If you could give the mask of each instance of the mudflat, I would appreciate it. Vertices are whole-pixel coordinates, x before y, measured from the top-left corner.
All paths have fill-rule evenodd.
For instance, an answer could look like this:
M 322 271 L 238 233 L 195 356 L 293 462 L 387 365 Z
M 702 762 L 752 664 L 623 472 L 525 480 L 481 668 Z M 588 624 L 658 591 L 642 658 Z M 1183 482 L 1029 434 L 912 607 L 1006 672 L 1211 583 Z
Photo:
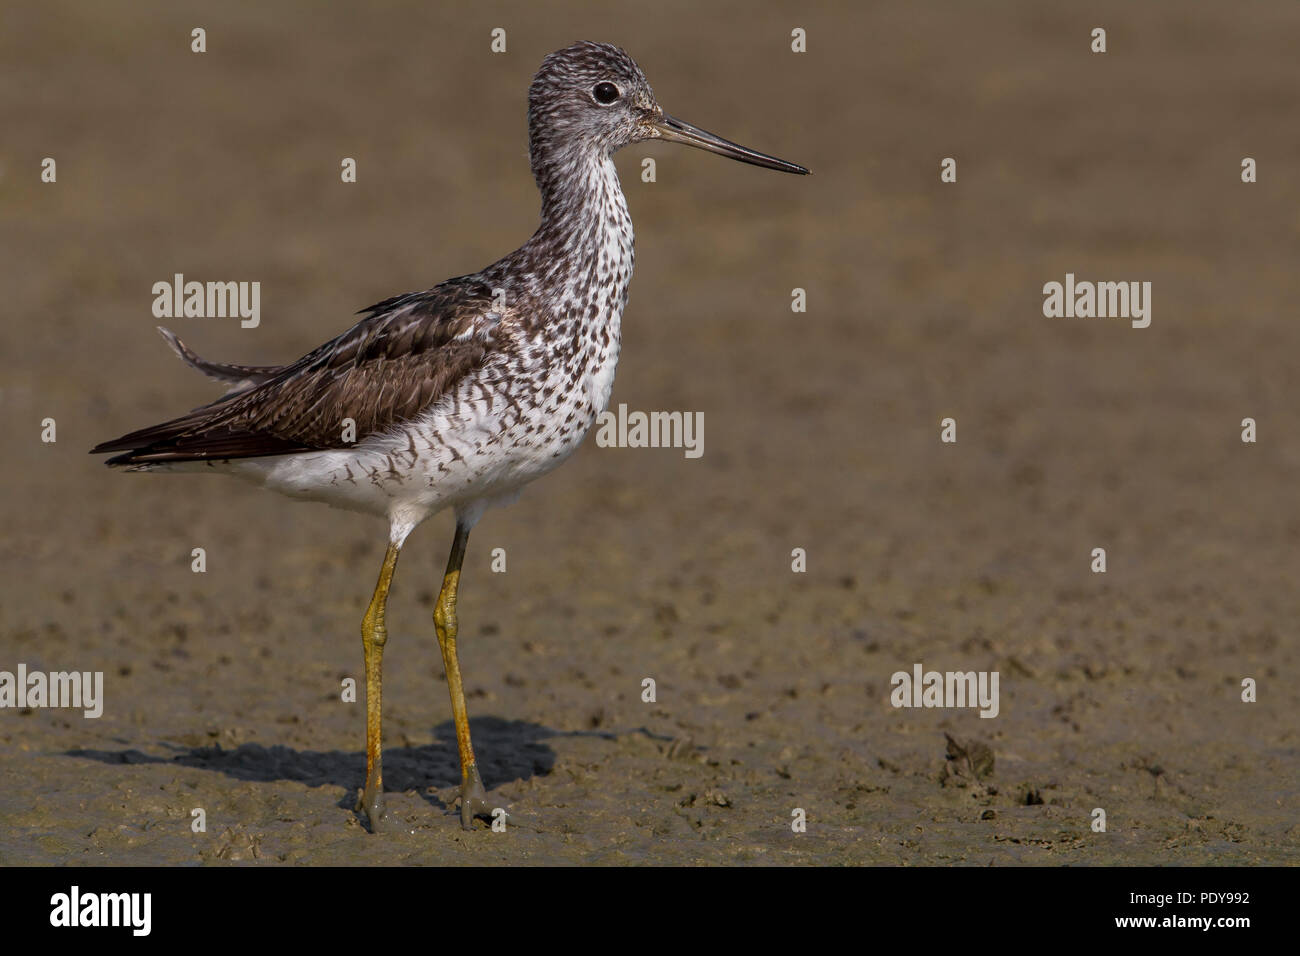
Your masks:
M 43 3 L 7 11 L 0 56 L 17 81 L 0 84 L 7 139 L 0 161 L 6 318 L 0 325 L 0 671 L 102 673 L 102 716 L 44 707 L 0 708 L 0 863 L 965 864 L 1244 864 L 1297 862 L 1298 638 L 1300 272 L 1296 268 L 1300 9 L 1293 3 L 1044 5 L 1026 2 L 815 4 L 796 14 L 749 4 L 389 5 L 348 10 L 302 2 L 227 11 L 190 3 Z M 480 268 L 528 237 L 538 209 L 526 158 L 525 89 L 542 56 L 579 38 L 619 43 L 639 61 L 669 113 L 813 169 L 811 178 L 787 177 L 665 144 L 631 148 L 617 157 L 639 244 L 612 407 L 702 415 L 701 453 L 595 442 L 475 529 L 461 586 L 461 659 L 484 782 L 514 822 L 505 833 L 463 832 L 452 812 L 460 771 L 431 609 L 452 533 L 446 514 L 417 529 L 404 550 L 389 605 L 384 704 L 389 833 L 367 834 L 352 809 L 364 772 L 364 701 L 344 701 L 344 681 L 361 679 L 360 623 L 385 549 L 382 521 L 286 500 L 226 477 L 110 473 L 88 447 L 214 399 L 220 391 L 177 361 L 154 330 L 155 282 L 260 282 L 260 319 L 178 317 L 165 322 L 204 357 L 248 364 L 285 363 L 345 329 L 361 306 Z M 1045 284 L 1149 281 L 1149 321 L 1044 314 Z M 997 672 L 997 716 L 969 707 L 894 707 L 894 674 Z M 1107 27 L 1108 52 L 1090 52 L 1093 27 Z M 807 53 L 790 51 L 793 28 L 807 30 Z M 496 26 L 507 28 L 507 52 L 489 50 Z M 41 183 L 43 158 L 57 160 L 57 182 Z M 356 159 L 357 183 L 340 182 L 343 159 Z M 206 31 L 207 53 L 190 52 L 193 28 Z

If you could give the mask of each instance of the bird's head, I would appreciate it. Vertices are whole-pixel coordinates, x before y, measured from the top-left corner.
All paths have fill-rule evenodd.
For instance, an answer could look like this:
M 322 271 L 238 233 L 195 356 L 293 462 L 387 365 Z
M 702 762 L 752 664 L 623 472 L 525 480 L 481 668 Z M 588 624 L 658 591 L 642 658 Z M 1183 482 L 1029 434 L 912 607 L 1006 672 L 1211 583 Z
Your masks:
M 606 155 L 634 143 L 655 139 L 696 147 L 742 162 L 791 173 L 808 174 L 807 168 L 735 144 L 664 113 L 647 79 L 633 59 L 620 48 L 604 43 L 580 42 L 546 56 L 529 90 L 530 150 L 535 171 L 549 157 L 578 148 L 595 150 Z

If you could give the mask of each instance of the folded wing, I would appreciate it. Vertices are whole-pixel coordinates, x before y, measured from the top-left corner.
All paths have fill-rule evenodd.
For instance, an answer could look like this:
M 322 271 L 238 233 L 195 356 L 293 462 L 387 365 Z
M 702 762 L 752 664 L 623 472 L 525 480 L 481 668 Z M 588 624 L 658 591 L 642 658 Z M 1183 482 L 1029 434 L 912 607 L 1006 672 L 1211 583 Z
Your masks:
M 368 314 L 352 328 L 284 368 L 215 365 L 218 379 L 232 384 L 231 376 L 245 374 L 260 380 L 179 418 L 97 445 L 90 453 L 125 452 L 107 461 L 110 466 L 246 458 L 349 447 L 356 442 L 345 441 L 345 419 L 352 419 L 356 441 L 413 419 L 484 363 L 493 345 L 498 316 L 494 311 L 490 288 L 478 279 L 463 276 L 424 292 L 397 296 L 362 311 Z

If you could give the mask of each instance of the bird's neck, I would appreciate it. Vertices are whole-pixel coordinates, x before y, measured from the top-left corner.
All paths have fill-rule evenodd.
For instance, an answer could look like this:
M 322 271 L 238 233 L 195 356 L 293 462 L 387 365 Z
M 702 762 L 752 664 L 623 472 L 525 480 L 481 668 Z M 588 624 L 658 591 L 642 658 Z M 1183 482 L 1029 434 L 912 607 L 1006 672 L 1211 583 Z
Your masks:
M 545 264 L 547 284 L 572 285 L 589 279 L 616 288 L 622 301 L 626 301 L 626 290 L 632 274 L 634 237 L 631 220 L 614 163 L 607 153 L 592 151 L 574 151 L 533 165 L 542 200 L 541 225 L 525 247 L 541 253 L 538 259 Z

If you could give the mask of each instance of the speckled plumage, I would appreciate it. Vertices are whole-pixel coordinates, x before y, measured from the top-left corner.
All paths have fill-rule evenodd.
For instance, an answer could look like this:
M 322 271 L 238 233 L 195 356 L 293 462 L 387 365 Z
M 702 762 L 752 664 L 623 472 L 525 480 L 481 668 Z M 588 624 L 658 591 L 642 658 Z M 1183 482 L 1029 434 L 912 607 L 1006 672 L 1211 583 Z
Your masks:
M 620 325 L 634 265 L 633 228 L 611 153 L 632 142 L 660 138 L 705 148 L 747 162 L 797 173 L 806 169 L 738 146 L 665 116 L 640 68 L 623 50 L 607 44 L 583 42 L 547 56 L 529 89 L 529 160 L 542 197 L 541 226 L 522 247 L 478 273 L 448 280 L 425 292 L 397 296 L 371 307 L 355 326 L 290 365 L 279 367 L 226 366 L 202 360 L 165 329 L 170 344 L 187 363 L 232 387 L 227 395 L 182 417 L 99 445 L 93 452 L 122 452 L 107 463 L 137 470 L 218 470 L 248 478 L 284 494 L 387 516 L 398 544 L 421 519 L 452 506 L 462 524 L 473 525 L 487 505 L 513 499 L 524 485 L 556 467 L 576 449 L 609 399 L 620 349 Z M 595 98 L 601 84 L 618 94 L 608 105 Z
M 179 418 L 99 446 L 96 451 L 128 450 L 108 463 L 148 470 L 219 470 L 249 478 L 287 495 L 389 516 L 398 542 L 423 518 L 451 505 L 462 518 L 475 519 L 487 505 L 514 497 L 523 485 L 556 467 L 576 449 L 609 398 L 620 348 L 620 324 L 633 270 L 633 227 L 610 153 L 622 143 L 617 129 L 592 138 L 578 135 L 583 102 L 572 108 L 567 94 L 606 78 L 614 67 L 633 101 L 652 107 L 654 94 L 633 61 L 619 49 L 603 44 L 581 44 L 548 56 L 530 89 L 530 158 L 542 197 L 542 224 L 524 246 L 478 273 L 449 280 L 427 291 L 394 297 L 371 307 L 354 327 L 290 365 L 278 368 L 223 366 L 201 360 L 171 336 L 173 347 L 195 368 L 237 387 L 231 394 Z M 345 420 L 353 422 L 352 442 L 345 441 Z

